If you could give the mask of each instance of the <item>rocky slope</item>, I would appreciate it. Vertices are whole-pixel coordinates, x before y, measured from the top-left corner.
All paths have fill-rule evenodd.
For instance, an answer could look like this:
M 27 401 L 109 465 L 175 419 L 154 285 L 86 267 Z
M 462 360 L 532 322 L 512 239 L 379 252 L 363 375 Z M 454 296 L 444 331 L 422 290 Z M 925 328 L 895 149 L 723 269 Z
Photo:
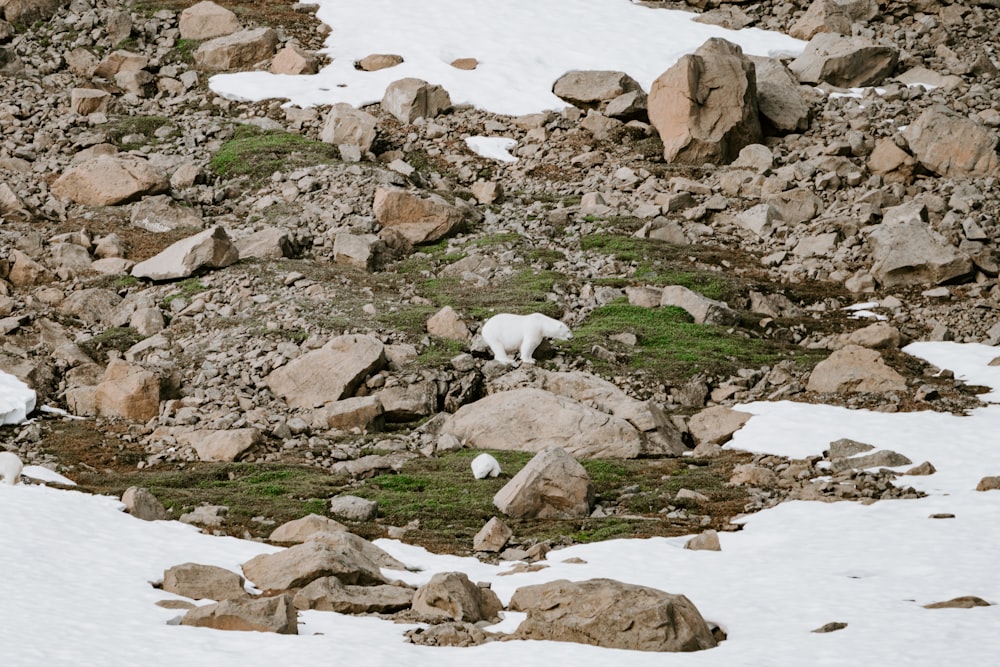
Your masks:
M 46 403 L 87 418 L 81 425 L 50 418 L 2 432 L 4 448 L 71 473 L 174 469 L 210 460 L 303 464 L 358 480 L 463 446 L 486 448 L 466 431 L 449 430 L 449 415 L 482 398 L 541 392 L 549 399 L 489 408 L 514 423 L 535 409 L 613 425 L 629 456 L 667 457 L 695 447 L 708 458 L 729 435 L 703 411 L 753 399 L 821 400 L 881 409 L 965 409 L 976 403 L 973 391 L 897 352 L 908 339 L 1000 342 L 995 181 L 1000 110 L 992 45 L 1000 24 L 993 3 L 855 2 L 696 4 L 707 20 L 734 27 L 756 25 L 811 40 L 812 60 L 756 60 L 755 131 L 742 127 L 692 163 L 665 156 L 665 137 L 701 131 L 697 112 L 664 111 L 654 90 L 579 97 L 564 111 L 511 118 L 441 102 L 416 110 L 407 94 L 363 110 L 281 108 L 281 103 L 247 104 L 218 98 L 205 85 L 212 71 L 258 67 L 293 73 L 314 69 L 323 32 L 306 5 L 247 3 L 183 14 L 189 3 L 0 2 L 0 216 L 0 325 L 5 333 L 0 368 L 27 381 Z M 472 337 L 486 316 L 504 311 L 559 316 L 578 333 L 572 345 L 554 344 L 536 373 L 491 361 Z M 749 510 L 773 502 L 819 473 L 814 463 L 770 460 Z M 472 134 L 514 138 L 516 164 L 476 156 L 463 140 Z M 893 496 L 886 481 L 848 472 L 848 497 Z M 888 322 L 873 327 L 843 309 L 859 301 Z M 694 334 L 677 349 L 654 335 L 668 326 Z M 624 455 L 582 446 L 593 458 Z M 841 94 L 848 86 L 874 85 L 859 94 Z M 699 336 L 712 336 L 712 350 L 701 349 Z M 812 367 L 837 349 L 820 374 Z

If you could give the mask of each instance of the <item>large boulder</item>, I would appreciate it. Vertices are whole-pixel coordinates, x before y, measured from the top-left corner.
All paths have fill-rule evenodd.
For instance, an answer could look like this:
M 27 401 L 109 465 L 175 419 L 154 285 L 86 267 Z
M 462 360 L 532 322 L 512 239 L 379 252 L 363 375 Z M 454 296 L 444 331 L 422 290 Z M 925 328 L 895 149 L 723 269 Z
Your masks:
M 872 43 L 862 37 L 846 37 L 830 33 L 819 33 L 810 40 L 801 54 L 789 64 L 789 68 L 798 78 L 801 83 L 816 84 L 823 82 L 842 87 L 859 87 L 877 85 L 894 72 L 900 53 L 895 47 Z
M 744 146 L 760 142 L 762 134 L 758 113 L 756 78 L 754 64 L 744 56 L 740 47 L 722 39 L 712 37 L 692 54 L 686 55 L 653 82 L 648 99 L 649 120 L 657 130 L 664 145 L 664 158 L 669 162 L 729 164 Z
M 101 156 L 72 166 L 53 182 L 51 188 L 52 194 L 59 198 L 68 199 L 80 204 L 96 206 L 108 206 L 123 203 L 147 194 L 154 194 L 166 191 L 169 187 L 169 182 L 165 173 L 145 160 L 134 156 Z
M 466 211 L 449 203 L 436 194 L 425 197 L 400 189 L 378 188 L 373 201 L 373 209 L 378 222 L 385 228 L 390 228 L 399 233 L 411 244 L 431 243 L 461 230 L 465 223 Z
M 996 151 L 998 140 L 997 135 L 972 119 L 959 116 L 943 106 L 936 105 L 927 109 L 902 132 L 912 153 L 925 168 L 943 177 L 961 177 L 994 176 L 1000 171 L 1000 161 Z
M 323 577 L 312 582 L 303 588 L 294 596 L 293 603 L 298 609 L 305 610 L 311 609 L 349 614 L 364 614 L 368 613 L 389 614 L 409 608 L 413 602 L 414 590 L 404 586 L 387 584 L 383 585 L 364 586 L 346 585 L 335 577 Z
M 638 429 L 623 419 L 598 411 L 572 399 L 539 389 L 530 387 L 495 393 L 461 407 L 444 422 L 440 434 L 451 434 L 471 447 L 479 449 L 510 450 L 536 452 L 552 446 L 561 447 L 574 456 L 585 458 L 634 458 L 642 453 L 642 443 Z
M 722 445 L 729 441 L 735 432 L 742 428 L 753 415 L 749 413 L 735 410 L 724 406 L 711 406 L 692 416 L 688 424 L 689 431 L 697 446 L 707 444 Z
M 869 235 L 873 262 L 871 273 L 883 287 L 932 285 L 946 282 L 972 274 L 973 262 L 932 230 L 928 224 L 917 219 L 910 219 L 899 223 L 878 225 Z
M 200 229 L 204 227 L 204 221 L 195 208 L 181 205 L 175 202 L 167 195 L 157 195 L 144 198 L 132 205 L 131 224 L 151 232 L 158 233 L 167 232 L 186 227 Z
M 46 20 L 53 16 L 59 8 L 67 4 L 67 0 L 0 0 L 0 17 L 12 24 L 31 25 L 37 21 Z
M 298 634 L 297 625 L 297 611 L 289 594 L 267 597 L 248 600 L 226 600 L 222 602 L 197 607 L 187 612 L 181 621 L 181 625 L 227 630 L 271 632 L 282 634 Z
M 200 68 L 211 70 L 249 69 L 255 65 L 270 58 L 275 54 L 278 40 L 277 34 L 272 28 L 263 27 L 241 31 L 212 39 L 201 44 L 194 54 L 195 64 Z
M 411 123 L 418 118 L 433 118 L 451 107 L 452 103 L 448 93 L 442 86 L 431 84 L 418 78 L 405 78 L 391 83 L 386 89 L 381 104 L 382 109 L 391 114 L 402 123 Z
M 200 429 L 184 433 L 178 437 L 179 444 L 194 447 L 200 461 L 219 461 L 230 462 L 238 460 L 251 448 L 262 441 L 263 437 L 258 429 L 251 427 L 235 429 Z
M 151 491 L 145 488 L 132 486 L 125 491 L 121 499 L 126 512 L 139 519 L 149 521 L 166 520 L 172 517 Z
M 231 34 L 243 28 L 235 13 L 209 0 L 203 0 L 183 10 L 179 17 L 179 24 L 180 38 L 188 40 L 205 40 Z
M 112 359 L 106 370 L 102 382 L 98 384 L 93 394 L 93 409 L 96 415 L 106 417 L 118 417 L 143 422 L 148 421 L 159 414 L 160 382 L 158 377 L 152 372 L 118 359 Z
M 831 354 L 816 366 L 810 376 L 807 386 L 808 391 L 827 393 L 849 393 L 853 392 L 880 393 L 906 390 L 906 381 L 901 375 L 887 365 L 878 351 L 854 345 L 849 345 Z
M 304 517 L 284 523 L 273 530 L 268 538 L 271 542 L 286 543 L 303 543 L 309 541 L 318 534 L 343 532 L 348 530 L 344 525 L 331 518 L 315 514 L 310 514 Z
M 494 505 L 501 511 L 514 518 L 575 518 L 588 516 L 594 496 L 594 489 L 588 474 L 581 464 L 561 447 L 549 447 L 536 454 L 494 497 Z
M 795 77 L 781 61 L 775 58 L 751 56 L 750 60 L 754 63 L 756 73 L 757 95 L 758 106 L 761 117 L 770 127 L 781 133 L 805 131 L 810 125 L 811 107 L 801 93 L 799 83 Z
M 447 572 L 434 574 L 430 581 L 418 588 L 413 598 L 413 610 L 425 618 L 436 621 L 449 620 L 476 623 L 480 621 L 496 621 L 503 606 L 497 596 L 491 589 L 479 586 L 469 580 L 466 574 L 459 572 Z
M 232 242 L 224 228 L 219 225 L 176 242 L 155 256 L 137 264 L 132 268 L 131 275 L 137 278 L 144 278 L 156 281 L 179 279 L 189 277 L 198 271 L 207 269 L 224 268 L 239 260 L 239 250 Z
M 165 591 L 197 600 L 203 599 L 220 600 L 243 598 L 250 596 L 244 588 L 244 578 L 238 574 L 217 566 L 192 563 L 186 563 L 169 568 L 164 571 L 162 587 Z
M 574 106 L 586 109 L 597 109 L 602 103 L 609 102 L 629 92 L 641 91 L 640 84 L 624 72 L 595 70 L 572 70 L 563 75 L 554 83 L 552 91 L 556 96 Z
M 302 587 L 321 577 L 334 576 L 346 584 L 357 585 L 382 584 L 386 583 L 377 566 L 357 550 L 346 545 L 334 546 L 319 542 L 312 541 L 270 554 L 261 554 L 242 564 L 244 575 L 261 590 L 284 590 Z
M 320 139 L 325 142 L 340 146 L 346 145 L 356 147 L 362 155 L 369 152 L 377 134 L 377 118 L 346 103 L 337 103 L 331 108 L 321 132 Z
M 517 589 L 511 599 L 508 609 L 528 613 L 514 634 L 514 638 L 573 642 L 619 649 L 672 652 L 686 652 L 714 648 L 717 644 L 708 625 L 698 610 L 688 598 L 647 587 L 629 584 L 609 579 L 593 579 L 579 582 L 559 580 Z
M 292 408 L 313 408 L 348 397 L 371 372 L 381 369 L 386 365 L 384 346 L 379 340 L 370 336 L 357 334 L 339 336 L 331 340 L 321 348 L 304 354 L 266 376 L 263 381 L 275 395 L 283 399 Z
M 663 288 L 661 295 L 660 306 L 671 306 L 680 308 L 689 313 L 696 324 L 710 324 L 727 325 L 736 323 L 739 315 L 723 302 L 711 299 L 680 285 L 671 285 Z

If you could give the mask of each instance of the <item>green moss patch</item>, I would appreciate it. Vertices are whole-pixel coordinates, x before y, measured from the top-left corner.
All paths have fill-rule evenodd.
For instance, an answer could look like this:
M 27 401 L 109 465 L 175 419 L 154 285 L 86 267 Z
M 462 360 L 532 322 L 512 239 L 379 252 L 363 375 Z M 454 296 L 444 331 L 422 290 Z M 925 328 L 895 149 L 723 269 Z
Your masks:
M 223 144 L 210 161 L 210 169 L 220 178 L 246 177 L 255 182 L 263 181 L 276 171 L 284 171 L 322 164 L 335 163 L 339 158 L 339 151 L 334 146 L 296 134 L 280 131 L 266 131 L 250 125 L 241 125 L 236 128 L 233 138 Z

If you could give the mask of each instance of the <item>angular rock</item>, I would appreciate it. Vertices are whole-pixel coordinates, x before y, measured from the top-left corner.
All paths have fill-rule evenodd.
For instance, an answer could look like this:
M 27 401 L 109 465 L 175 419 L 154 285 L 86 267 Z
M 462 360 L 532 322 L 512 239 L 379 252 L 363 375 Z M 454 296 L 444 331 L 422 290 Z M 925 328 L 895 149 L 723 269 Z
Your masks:
M 701 411 L 691 417 L 688 424 L 688 429 L 696 444 L 713 444 L 722 445 L 729 441 L 734 433 L 744 426 L 752 415 L 748 413 L 731 409 L 723 406 L 712 406 Z
M 561 99 L 577 107 L 585 109 L 596 109 L 602 104 L 630 92 L 641 92 L 641 85 L 626 73 L 617 71 L 581 70 L 572 70 L 561 76 L 553 85 L 552 92 Z
M 447 572 L 434 574 L 429 582 L 419 587 L 414 595 L 412 605 L 414 612 L 427 619 L 463 621 L 473 623 L 498 620 L 503 605 L 491 589 L 479 586 L 469 580 L 466 574 L 459 572 Z
M 917 160 L 930 171 L 947 178 L 986 176 L 995 176 L 1000 170 L 1000 162 L 996 150 L 998 139 L 996 134 L 973 120 L 959 116 L 941 105 L 935 105 L 923 111 L 920 116 L 901 133 Z
M 86 88 L 73 88 L 70 92 L 70 107 L 76 113 L 82 115 L 88 115 L 92 113 L 106 113 L 111 99 L 111 95 L 105 91 L 101 90 Z
M 336 576 L 342 583 L 354 585 L 369 585 L 386 583 L 377 566 L 354 549 L 343 546 L 338 548 L 318 542 L 308 542 L 269 554 L 261 554 L 243 564 L 243 574 L 261 590 L 284 590 L 302 587 L 321 577 Z
M 155 256 L 137 264 L 132 269 L 131 276 L 158 281 L 186 278 L 201 270 L 223 268 L 239 260 L 239 251 L 230 239 L 224 228 L 217 226 L 176 242 Z
M 761 140 L 754 64 L 744 56 L 740 47 L 719 38 L 711 38 L 692 54 L 682 56 L 677 63 L 653 82 L 648 98 L 648 111 L 650 122 L 658 131 L 664 146 L 664 159 L 669 162 L 729 164 L 743 147 Z
M 157 233 L 166 232 L 186 227 L 201 229 L 204 225 L 203 219 L 192 207 L 179 205 L 166 195 L 146 197 L 133 205 L 130 219 L 132 224 L 145 230 Z
M 351 495 L 343 495 L 334 497 L 330 499 L 330 513 L 341 518 L 353 521 L 369 521 L 376 519 L 378 508 L 378 502 Z
M 430 415 L 437 411 L 437 383 L 433 381 L 424 381 L 408 385 L 398 385 L 381 390 L 377 395 L 383 410 L 382 416 L 388 422 L 400 423 L 414 421 Z
M 715 530 L 709 529 L 690 539 L 685 543 L 684 548 L 691 550 L 703 550 L 720 551 L 721 547 L 718 534 Z
M 360 554 L 365 559 L 382 568 L 405 570 L 406 565 L 373 543 L 357 535 L 346 530 L 332 532 L 326 531 L 314 534 L 309 541 L 319 542 L 337 549 L 343 549 Z
M 894 467 L 913 464 L 911 460 L 906 456 L 890 450 L 881 450 L 862 456 L 854 456 L 846 458 L 832 459 L 831 470 L 836 473 L 846 470 L 861 470 L 869 468 Z
M 537 453 L 494 497 L 494 505 L 502 512 L 513 518 L 571 518 L 588 516 L 594 496 L 594 489 L 586 470 L 565 450 L 557 446 L 550 446 Z
M 251 427 L 222 430 L 201 429 L 184 433 L 178 437 L 179 444 L 193 447 L 201 461 L 223 461 L 230 462 L 239 460 L 250 448 L 262 442 L 263 438 L 259 430 Z
M 877 85 L 894 72 L 900 53 L 895 47 L 875 44 L 861 37 L 846 37 L 829 33 L 819 33 L 808 42 L 802 54 L 790 63 L 788 67 L 798 78 L 801 83 L 816 84 L 824 82 L 841 87 L 860 87 Z
M 739 226 L 752 232 L 762 239 L 766 239 L 772 236 L 775 228 L 783 221 L 783 217 L 777 207 L 767 203 L 761 203 L 745 210 L 736 215 L 735 221 Z
M 836 0 L 814 0 L 803 15 L 789 28 L 789 35 L 801 40 L 808 40 L 818 33 L 832 33 L 842 35 L 850 35 L 852 20 L 845 7 Z
M 55 14 L 58 9 L 66 4 L 65 0 L 1 0 L 0 7 L 2 16 L 9 24 L 19 24 L 29 26 L 37 21 L 47 20 Z
M 221 567 L 192 563 L 186 563 L 164 570 L 162 589 L 168 592 L 197 600 L 208 599 L 217 601 L 244 598 L 249 596 L 244 587 L 245 580 L 242 576 Z
M 270 632 L 281 634 L 298 634 L 297 625 L 297 611 L 294 606 L 290 595 L 286 595 L 248 600 L 228 600 L 214 604 L 197 607 L 187 612 L 181 621 L 182 625 L 228 630 Z
M 293 599 L 294 605 L 301 610 L 311 609 L 349 614 L 391 614 L 409 608 L 412 604 L 415 590 L 403 586 L 391 585 L 357 586 L 344 584 L 335 577 L 323 577 L 312 582 L 300 590 Z
M 315 514 L 310 514 L 304 517 L 287 522 L 274 529 L 268 538 L 270 542 L 285 543 L 303 543 L 309 541 L 317 534 L 342 532 L 348 530 L 346 526 L 330 518 Z
M 689 313 L 697 324 L 711 324 L 726 325 L 735 323 L 738 319 L 738 315 L 723 302 L 710 299 L 680 285 L 671 285 L 663 288 L 661 296 L 660 306 L 671 306 L 680 308 Z
M 391 253 L 385 241 L 375 234 L 356 234 L 341 232 L 335 235 L 333 253 L 335 262 L 352 266 L 365 271 L 376 271 L 381 269 L 388 260 Z
M 349 431 L 354 429 L 358 429 L 365 432 L 375 430 L 380 430 L 384 421 L 382 417 L 384 410 L 381 402 L 378 396 L 363 396 L 349 398 L 327 403 L 321 408 L 314 410 L 312 420 L 313 428 L 322 429 L 330 428 Z
M 240 22 L 235 13 L 209 0 L 203 0 L 183 10 L 179 17 L 179 28 L 181 38 L 191 40 L 205 40 L 231 34 L 242 29 Z
M 873 261 L 871 273 L 883 287 L 933 285 L 951 281 L 972 274 L 973 264 L 969 257 L 961 253 L 938 235 L 926 223 L 913 220 L 890 225 L 879 225 L 869 235 Z
M 164 192 L 170 187 L 166 174 L 145 160 L 132 156 L 102 156 L 72 166 L 53 182 L 51 188 L 52 194 L 59 198 L 68 199 L 80 204 L 95 206 L 108 206 L 124 203 L 143 195 Z
M 451 205 L 438 195 L 432 195 L 425 198 L 404 190 L 379 188 L 376 192 L 373 204 L 373 210 L 378 221 L 383 227 L 390 228 L 398 232 L 411 244 L 431 243 L 461 230 L 464 225 L 466 214 L 461 208 Z
M 732 486 L 755 487 L 768 489 L 777 487 L 779 483 L 779 479 L 776 473 L 769 468 L 752 464 L 743 464 L 734 467 L 733 472 L 728 484 Z
M 355 334 L 336 337 L 321 348 L 300 356 L 266 376 L 264 382 L 273 394 L 281 398 L 292 408 L 313 408 L 349 396 L 369 374 L 384 367 L 386 362 L 383 344 L 377 339 L 368 335 Z
M 252 258 L 267 259 L 278 259 L 295 256 L 296 251 L 288 230 L 278 227 L 267 227 L 248 236 L 235 241 L 235 245 L 238 251 L 240 259 Z
M 867 166 L 872 173 L 881 175 L 885 183 L 908 183 L 912 181 L 917 163 L 916 159 L 908 153 L 900 148 L 891 139 L 882 139 L 875 146 L 868 158 Z
M 461 342 L 467 342 L 471 340 L 472 336 L 465 322 L 454 310 L 451 306 L 445 306 L 426 321 L 427 332 L 431 335 Z
M 277 43 L 277 33 L 271 28 L 264 27 L 245 30 L 212 39 L 201 44 L 194 54 L 194 62 L 199 68 L 218 71 L 225 70 L 250 69 L 256 64 L 269 59 L 275 54 Z
M 338 146 L 345 145 L 357 147 L 362 154 L 366 154 L 370 152 L 372 144 L 377 136 L 377 118 L 346 103 L 336 103 L 330 110 L 320 135 L 321 140 Z
M 650 651 L 695 651 L 715 647 L 717 643 L 700 612 L 685 596 L 671 594 L 655 589 L 607 579 L 593 579 L 579 582 L 561 580 L 517 589 L 511 599 L 509 610 L 526 612 L 527 616 L 514 634 L 514 638 L 573 642 L 611 648 Z
M 139 519 L 149 521 L 170 519 L 170 515 L 152 492 L 145 488 L 132 486 L 128 488 L 122 496 L 122 502 L 125 506 L 126 512 Z
M 105 417 L 119 417 L 136 421 L 144 422 L 157 416 L 159 412 L 160 382 L 155 374 L 140 367 L 131 365 L 119 359 L 112 359 L 109 363 L 102 381 L 96 388 L 93 395 L 93 405 L 97 415 Z
M 497 517 L 492 517 L 477 533 L 473 539 L 473 549 L 478 552 L 488 552 L 495 553 L 500 552 L 512 536 L 512 531 L 504 522 Z
M 317 58 L 312 54 L 292 44 L 288 44 L 275 54 L 268 71 L 274 74 L 289 75 L 309 75 L 316 74 L 318 70 Z
M 585 458 L 634 458 L 642 452 L 642 441 L 636 428 L 623 419 L 596 410 L 571 399 L 536 388 L 522 388 L 493 394 L 460 408 L 444 422 L 440 434 L 451 434 L 471 447 L 479 449 L 508 450 L 536 452 L 552 446 L 561 447 L 574 456 Z M 496 424 L 504 424 L 504 429 L 497 429 Z
M 392 83 L 387 87 L 381 102 L 381 107 L 396 118 L 402 123 L 411 123 L 418 118 L 433 118 L 450 108 L 452 104 L 448 92 L 440 86 L 431 84 L 418 78 L 405 78 Z
M 142 70 L 148 65 L 149 61 L 148 57 L 142 54 L 123 50 L 117 50 L 110 53 L 103 58 L 94 71 L 94 76 L 110 79 L 116 79 L 119 74 L 130 72 L 137 72 Z
M 750 60 L 755 65 L 758 107 L 761 117 L 772 128 L 780 133 L 801 132 L 808 129 L 811 117 L 811 107 L 801 93 L 798 80 L 779 59 L 773 58 L 750 56 Z
M 817 365 L 811 374 L 807 386 L 807 390 L 825 393 L 844 393 L 857 392 L 880 393 L 906 390 L 906 380 L 897 372 L 886 365 L 879 352 L 853 345 L 849 345 L 831 354 L 828 358 Z

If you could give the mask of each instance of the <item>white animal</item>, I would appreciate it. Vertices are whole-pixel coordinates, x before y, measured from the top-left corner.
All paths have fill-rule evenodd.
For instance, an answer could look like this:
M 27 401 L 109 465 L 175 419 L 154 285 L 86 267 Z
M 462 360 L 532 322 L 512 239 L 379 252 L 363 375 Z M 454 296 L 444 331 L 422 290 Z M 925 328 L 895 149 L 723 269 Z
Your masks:
M 18 455 L 11 452 L 0 452 L 0 478 L 5 483 L 11 485 L 17 484 L 23 468 L 23 464 Z
M 507 356 L 507 352 L 517 350 L 523 363 L 535 363 L 532 354 L 544 338 L 559 340 L 569 340 L 573 337 L 569 327 L 560 321 L 539 313 L 520 315 L 501 313 L 492 317 L 484 323 L 481 332 L 482 337 L 494 354 L 495 360 L 507 364 L 513 364 L 514 360 Z
M 475 479 L 484 479 L 487 477 L 497 477 L 500 472 L 500 466 L 497 460 L 491 454 L 483 453 L 473 459 L 471 466 Z

